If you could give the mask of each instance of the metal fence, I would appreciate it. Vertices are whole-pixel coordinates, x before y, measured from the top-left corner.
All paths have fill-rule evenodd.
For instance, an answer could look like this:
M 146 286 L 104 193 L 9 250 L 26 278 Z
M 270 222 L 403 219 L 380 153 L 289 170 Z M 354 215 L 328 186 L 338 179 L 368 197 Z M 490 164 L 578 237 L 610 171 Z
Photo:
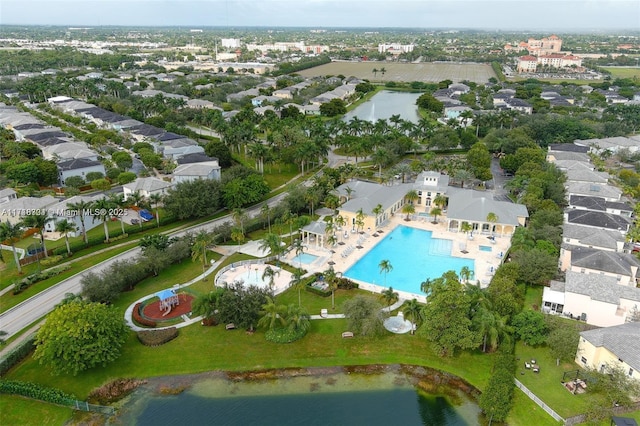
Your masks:
M 216 274 L 214 281 L 215 285 L 217 286 L 221 284 L 220 281 L 223 275 L 228 271 L 237 268 L 241 267 L 248 264 L 263 264 L 278 258 L 275 256 L 271 256 L 257 260 L 248 260 L 235 262 L 231 264 L 227 265 L 219 270 Z
M 515 383 L 517 387 L 521 390 L 532 400 L 546 412 L 551 416 L 557 421 L 560 422 L 565 423 L 565 419 L 563 418 L 539 398 L 518 380 L 514 378 Z
M 115 412 L 115 408 L 110 406 L 104 406 L 100 405 L 90 404 L 85 401 L 74 400 L 70 407 L 78 411 L 94 412 L 99 413 L 106 415 L 113 415 Z

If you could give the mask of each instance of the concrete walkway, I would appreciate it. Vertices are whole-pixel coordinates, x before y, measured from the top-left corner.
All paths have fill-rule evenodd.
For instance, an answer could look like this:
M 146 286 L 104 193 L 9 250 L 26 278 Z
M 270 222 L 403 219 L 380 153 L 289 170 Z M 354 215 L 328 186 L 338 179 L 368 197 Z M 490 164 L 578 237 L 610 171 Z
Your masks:
M 345 318 L 345 314 L 328 314 L 324 315 L 310 315 L 310 319 L 314 320 L 325 319 L 336 319 Z M 405 301 L 404 299 L 400 299 L 391 306 L 382 308 L 381 312 L 386 312 L 388 313 L 399 308 Z

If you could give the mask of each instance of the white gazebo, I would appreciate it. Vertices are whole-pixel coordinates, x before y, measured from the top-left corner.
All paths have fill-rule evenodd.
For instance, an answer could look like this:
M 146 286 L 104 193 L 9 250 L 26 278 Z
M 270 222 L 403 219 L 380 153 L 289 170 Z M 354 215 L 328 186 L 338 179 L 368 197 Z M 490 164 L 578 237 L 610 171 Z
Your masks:
M 315 247 L 323 247 L 326 229 L 326 223 L 322 221 L 314 221 L 307 225 L 301 229 L 301 235 L 303 242 L 309 245 L 313 242 L 315 243 Z

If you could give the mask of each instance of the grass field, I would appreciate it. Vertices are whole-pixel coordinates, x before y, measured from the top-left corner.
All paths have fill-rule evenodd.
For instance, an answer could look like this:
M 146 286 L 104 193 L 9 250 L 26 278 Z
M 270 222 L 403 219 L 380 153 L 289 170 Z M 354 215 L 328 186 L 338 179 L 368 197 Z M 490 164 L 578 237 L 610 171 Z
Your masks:
M 352 76 L 377 82 L 410 82 L 414 81 L 427 82 L 437 82 L 449 79 L 455 82 L 466 80 L 478 83 L 486 83 L 492 77 L 496 77 L 490 65 L 470 63 L 395 63 L 373 62 L 334 62 L 298 72 L 305 77 L 312 77 L 330 75 L 337 75 Z M 385 68 L 386 72 L 383 76 L 379 71 L 375 76 L 372 70 Z
M 603 67 L 603 69 L 611 73 L 613 78 L 640 78 L 640 67 Z

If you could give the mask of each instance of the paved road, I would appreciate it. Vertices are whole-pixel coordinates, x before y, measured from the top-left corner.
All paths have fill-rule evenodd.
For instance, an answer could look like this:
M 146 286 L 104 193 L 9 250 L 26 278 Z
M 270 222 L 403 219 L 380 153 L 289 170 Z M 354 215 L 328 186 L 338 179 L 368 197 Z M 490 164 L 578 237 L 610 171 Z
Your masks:
M 81 289 L 81 278 L 89 272 L 99 272 L 118 260 L 130 259 L 140 253 L 140 248 L 134 248 L 114 257 L 104 261 L 57 284 L 43 291 L 10 309 L 0 315 L 0 329 L 8 333 L 4 338 L 9 338 L 53 310 L 57 304 L 61 302 L 68 293 L 79 293 Z M 223 217 L 170 234 L 172 236 L 179 237 L 184 235 L 188 232 L 196 233 L 202 230 L 209 230 L 218 225 L 231 220 L 230 215 Z M 250 217 L 256 216 L 264 203 L 261 203 L 245 210 Z M 286 193 L 282 193 L 265 202 L 272 207 L 282 200 Z

